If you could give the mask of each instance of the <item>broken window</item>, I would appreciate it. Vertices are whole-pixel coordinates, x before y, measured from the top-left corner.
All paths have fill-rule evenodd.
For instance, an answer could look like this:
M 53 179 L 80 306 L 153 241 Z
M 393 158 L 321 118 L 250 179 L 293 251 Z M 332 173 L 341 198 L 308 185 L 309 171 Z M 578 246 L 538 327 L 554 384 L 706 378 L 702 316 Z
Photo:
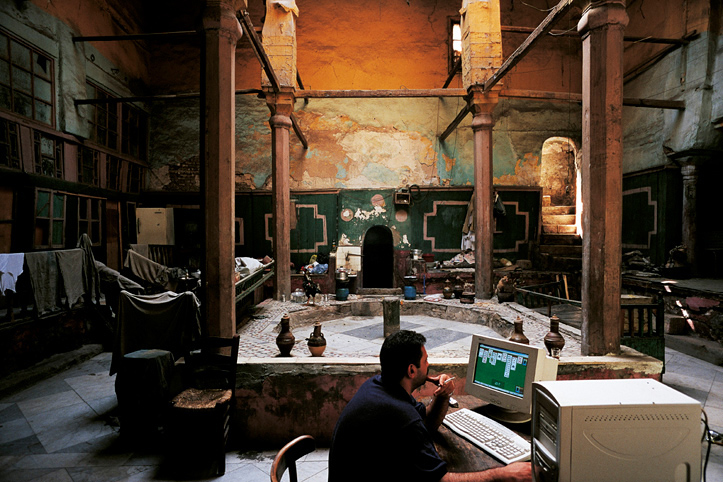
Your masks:
M 54 125 L 54 110 L 53 61 L 43 53 L 5 34 L 0 31 L 0 107 L 11 111 L 28 118 L 36 120 L 49 125 Z

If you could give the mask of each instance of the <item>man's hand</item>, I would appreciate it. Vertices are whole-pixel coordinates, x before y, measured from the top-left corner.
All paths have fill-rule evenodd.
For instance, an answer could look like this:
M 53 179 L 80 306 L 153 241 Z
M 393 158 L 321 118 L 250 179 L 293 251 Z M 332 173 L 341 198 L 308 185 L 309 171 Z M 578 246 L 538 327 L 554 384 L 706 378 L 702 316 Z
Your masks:
M 450 376 L 446 374 L 444 374 L 434 377 L 428 376 L 427 381 L 431 382 L 438 386 L 438 387 L 433 394 L 436 397 L 443 396 L 446 398 L 448 398 L 454 393 L 455 387 L 454 381 L 456 377 Z

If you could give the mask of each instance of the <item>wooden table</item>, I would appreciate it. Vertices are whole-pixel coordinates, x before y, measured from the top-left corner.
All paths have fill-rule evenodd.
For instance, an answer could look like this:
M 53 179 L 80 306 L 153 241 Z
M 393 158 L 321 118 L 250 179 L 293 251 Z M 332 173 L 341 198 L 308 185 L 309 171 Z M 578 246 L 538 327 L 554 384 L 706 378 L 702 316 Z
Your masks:
M 469 472 L 480 471 L 505 465 L 462 437 L 449 430 L 445 425 L 441 425 L 434 437 L 435 445 L 439 454 L 447 463 L 449 472 Z M 487 404 L 477 398 L 469 395 L 453 396 L 459 401 L 460 408 L 476 409 Z M 508 425 L 528 441 L 530 438 L 530 421 L 517 427 Z M 450 412 L 458 409 L 450 407 Z

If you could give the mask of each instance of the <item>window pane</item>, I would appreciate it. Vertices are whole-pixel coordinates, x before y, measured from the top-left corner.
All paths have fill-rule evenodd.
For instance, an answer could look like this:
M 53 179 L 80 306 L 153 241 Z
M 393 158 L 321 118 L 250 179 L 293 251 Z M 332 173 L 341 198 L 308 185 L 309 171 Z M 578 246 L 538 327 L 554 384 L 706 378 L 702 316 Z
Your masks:
M 27 93 L 32 93 L 31 77 L 30 73 L 19 69 L 13 69 L 12 74 L 12 82 L 13 90 L 20 90 Z
M 87 219 L 88 217 L 88 199 L 86 198 L 81 197 L 78 199 L 79 205 L 79 218 L 82 219 Z
M 59 194 L 54 194 L 53 199 L 53 218 L 64 218 L 64 203 L 65 195 Z
M 13 110 L 17 113 L 26 117 L 32 117 L 32 98 L 27 95 L 19 93 L 15 94 Z
M 88 221 L 84 220 L 80 220 L 78 224 L 79 234 L 80 235 L 85 233 L 86 234 L 90 235 L 88 228 L 89 224 Z M 92 237 L 91 240 L 93 240 Z
M 4 35 L 0 34 L 0 58 L 9 59 L 8 46 L 8 37 Z
M 12 63 L 21 67 L 29 71 L 31 70 L 30 59 L 30 50 L 24 46 L 14 41 L 11 41 L 11 47 Z
M 91 208 L 90 219 L 95 220 L 99 220 L 99 207 L 100 201 L 98 200 L 94 200 L 92 201 L 91 202 Z
M 35 119 L 39 121 L 43 122 L 47 124 L 51 124 L 52 120 L 52 106 L 37 100 L 35 102 Z
M 10 67 L 8 62 L 4 60 L 0 60 L 0 83 L 8 85 L 10 84 Z
M 41 146 L 41 152 L 43 155 L 52 156 L 54 155 L 55 143 L 53 139 L 43 136 L 42 136 L 40 140 Z
M 47 219 L 37 219 L 36 222 L 34 240 L 34 245 L 37 247 L 48 246 L 49 244 L 50 221 Z
M 53 236 L 52 245 L 57 246 L 61 246 L 64 244 L 63 241 L 64 220 L 53 220 Z
M 50 83 L 40 78 L 36 77 L 34 81 L 34 93 L 35 97 L 46 102 L 50 103 L 52 100 L 52 92 Z
M 91 233 L 89 233 L 90 238 L 93 243 L 97 243 L 100 242 L 101 238 L 100 233 L 100 223 L 96 222 L 92 223 L 91 224 Z
M 37 191 L 37 195 L 36 216 L 43 217 L 49 217 L 50 211 L 49 201 L 50 199 L 50 193 L 47 191 Z
M 7 109 L 11 109 L 11 92 L 9 87 L 4 86 L 0 85 L 0 106 Z
M 34 51 L 33 56 L 34 60 L 33 69 L 34 73 L 46 79 L 50 79 L 50 59 L 41 54 L 35 53 Z

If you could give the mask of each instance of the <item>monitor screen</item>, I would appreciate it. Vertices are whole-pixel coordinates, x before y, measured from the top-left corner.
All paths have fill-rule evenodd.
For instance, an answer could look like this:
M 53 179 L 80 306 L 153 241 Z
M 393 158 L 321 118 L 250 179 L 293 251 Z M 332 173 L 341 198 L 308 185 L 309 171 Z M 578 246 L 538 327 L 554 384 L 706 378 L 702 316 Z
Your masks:
M 520 398 L 524 396 L 525 381 L 529 359 L 529 355 L 521 352 L 479 343 L 477 347 L 477 358 L 474 368 L 474 383 L 492 389 L 497 390 L 507 395 Z
M 544 348 L 516 343 L 506 340 L 479 335 L 473 335 L 465 388 L 466 392 L 490 403 L 481 410 L 489 417 L 512 423 L 529 421 L 531 412 L 531 387 L 533 381 L 548 380 L 556 380 L 558 360 L 547 356 Z

